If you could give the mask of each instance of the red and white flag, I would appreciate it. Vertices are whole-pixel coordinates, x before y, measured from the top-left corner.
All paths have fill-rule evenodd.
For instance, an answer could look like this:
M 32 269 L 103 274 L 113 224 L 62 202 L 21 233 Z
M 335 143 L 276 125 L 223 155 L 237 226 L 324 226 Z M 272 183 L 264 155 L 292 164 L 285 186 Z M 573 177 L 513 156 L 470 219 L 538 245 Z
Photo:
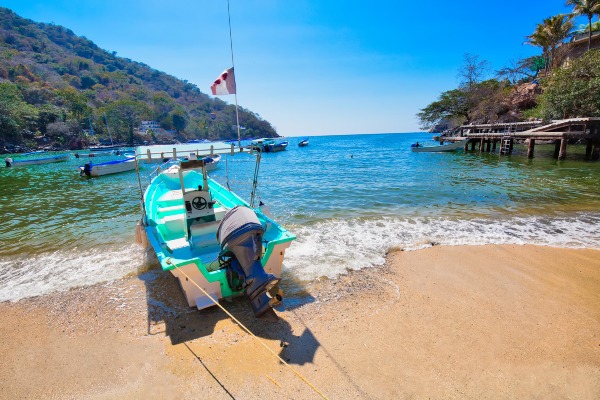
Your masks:
M 215 95 L 227 95 L 236 93 L 236 86 L 234 73 L 234 69 L 233 67 L 224 71 L 214 82 L 211 86 L 212 94 Z

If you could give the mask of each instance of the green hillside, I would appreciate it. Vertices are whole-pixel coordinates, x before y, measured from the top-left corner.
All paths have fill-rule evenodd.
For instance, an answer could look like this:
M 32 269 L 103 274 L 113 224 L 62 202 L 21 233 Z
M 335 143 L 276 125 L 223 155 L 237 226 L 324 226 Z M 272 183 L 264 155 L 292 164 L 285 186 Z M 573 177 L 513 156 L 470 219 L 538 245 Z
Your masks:
M 0 8 L 0 152 L 3 146 L 10 150 L 17 146 L 28 147 L 81 148 L 91 143 L 108 140 L 107 125 L 114 140 L 123 143 L 162 143 L 195 139 L 228 139 L 237 138 L 235 107 L 201 92 L 195 85 L 154 69 L 147 65 L 124 58 L 100 48 L 91 41 L 61 26 L 36 22 L 22 18 L 7 8 Z M 243 129 L 242 137 L 274 137 L 278 136 L 271 124 L 250 111 L 240 108 L 240 125 Z M 136 129 L 142 120 L 159 121 L 160 129 L 139 134 Z M 95 136 L 88 133 L 91 124 Z

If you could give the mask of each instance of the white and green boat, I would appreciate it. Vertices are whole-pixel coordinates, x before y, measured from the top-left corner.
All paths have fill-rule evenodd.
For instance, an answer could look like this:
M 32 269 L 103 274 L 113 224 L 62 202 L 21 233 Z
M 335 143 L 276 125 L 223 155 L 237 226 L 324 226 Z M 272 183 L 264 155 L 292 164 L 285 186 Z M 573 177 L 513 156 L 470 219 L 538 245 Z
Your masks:
M 208 177 L 204 156 L 220 151 L 209 145 L 206 149 L 184 150 L 172 149 L 173 160 L 160 169 L 145 191 L 143 198 L 144 212 L 143 224 L 148 242 L 154 250 L 163 269 L 170 271 L 178 279 L 189 305 L 202 309 L 215 304 L 208 296 L 216 300 L 242 295 L 247 295 L 256 316 L 262 315 L 282 299 L 282 293 L 278 286 L 285 252 L 295 237 L 258 208 L 254 208 L 254 195 L 249 203 Z M 136 155 L 151 158 L 152 149 L 147 147 L 136 148 Z M 222 151 L 234 153 L 233 145 Z M 258 168 L 255 168 L 255 184 L 257 180 Z M 258 164 L 261 154 L 255 154 Z

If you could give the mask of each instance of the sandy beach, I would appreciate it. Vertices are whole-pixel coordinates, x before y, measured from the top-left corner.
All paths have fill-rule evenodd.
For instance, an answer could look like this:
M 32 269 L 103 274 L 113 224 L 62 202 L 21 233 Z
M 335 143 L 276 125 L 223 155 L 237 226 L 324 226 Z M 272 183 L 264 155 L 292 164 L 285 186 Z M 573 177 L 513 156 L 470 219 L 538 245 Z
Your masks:
M 292 367 L 330 399 L 390 399 L 394 398 L 473 399 L 489 398 L 600 399 L 600 251 L 528 246 L 436 246 L 424 250 L 389 252 L 385 266 L 352 272 L 333 281 L 324 279 L 305 288 L 311 300 L 302 304 L 292 302 L 284 309 L 257 321 L 243 298 L 222 304 Z M 1 399 L 125 399 L 160 398 L 251 399 L 312 399 L 320 396 L 216 307 L 200 312 L 186 308 L 175 279 L 169 273 L 151 271 L 142 275 L 13 303 L 0 303 Z

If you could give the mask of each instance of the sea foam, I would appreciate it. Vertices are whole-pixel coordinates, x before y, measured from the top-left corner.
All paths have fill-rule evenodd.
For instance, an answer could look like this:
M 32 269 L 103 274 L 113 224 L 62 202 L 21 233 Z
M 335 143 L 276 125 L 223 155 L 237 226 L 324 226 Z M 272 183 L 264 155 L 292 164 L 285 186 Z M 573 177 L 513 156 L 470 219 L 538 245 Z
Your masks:
M 289 272 L 299 279 L 308 280 L 323 277 L 334 278 L 345 272 L 384 264 L 386 252 L 394 247 L 409 251 L 437 245 L 531 244 L 556 247 L 600 249 L 600 214 L 592 213 L 582 213 L 569 217 L 513 217 L 502 220 L 480 219 L 455 220 L 442 218 L 410 218 L 402 217 L 394 218 L 334 220 L 321 221 L 309 226 L 288 227 L 291 231 L 297 235 L 297 239 L 287 251 L 284 263 Z
M 286 227 L 298 237 L 287 251 L 284 263 L 285 273 L 301 281 L 308 281 L 323 277 L 334 278 L 350 270 L 356 270 L 384 264 L 386 253 L 393 248 L 401 248 L 407 251 L 420 249 L 436 245 L 530 244 L 559 247 L 600 249 L 600 213 L 579 213 L 571 216 L 561 217 L 512 217 L 504 219 L 468 219 L 392 217 L 324 220 L 306 225 L 294 225 Z M 0 259 L 0 301 L 15 301 L 25 298 L 121 278 L 139 272 L 146 264 L 144 251 L 136 244 L 127 244 L 120 247 L 101 248 L 62 250 L 34 256 L 7 257 Z

